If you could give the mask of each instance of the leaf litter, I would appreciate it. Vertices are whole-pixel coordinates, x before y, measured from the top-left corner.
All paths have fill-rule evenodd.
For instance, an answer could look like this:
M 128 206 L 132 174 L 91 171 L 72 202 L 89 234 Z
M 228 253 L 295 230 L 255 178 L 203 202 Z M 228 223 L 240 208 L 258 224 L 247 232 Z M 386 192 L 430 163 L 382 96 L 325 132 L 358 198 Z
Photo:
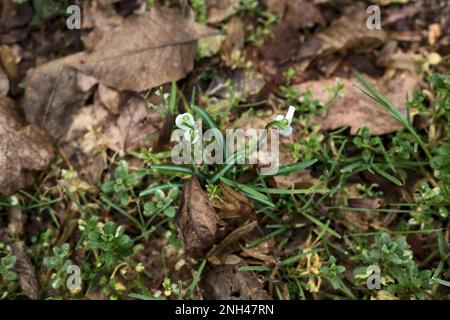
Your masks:
M 307 0 L 262 1 L 254 6 L 238 1 L 204 1 L 204 7 L 180 3 L 181 10 L 158 4 L 148 6 L 142 1 L 95 1 L 83 4 L 83 33 L 73 34 L 67 52 L 52 52 L 47 43 L 32 49 L 35 39 L 50 41 L 27 26 L 36 8 L 28 3 L 18 6 L 7 0 L 0 8 L 0 117 L 0 196 L 7 198 L 9 229 L 16 237 L 7 247 L 18 260 L 14 268 L 22 295 L 34 300 L 54 293 L 40 288 L 38 282 L 50 278 L 32 264 L 40 259 L 28 256 L 42 251 L 38 244 L 29 242 L 29 230 L 51 230 L 55 235 L 44 255 L 68 242 L 71 248 L 65 257 L 80 264 L 99 232 L 130 233 L 138 244 L 132 256 L 118 256 L 122 245 L 129 245 L 126 237 L 117 236 L 123 241 L 95 252 L 95 258 L 118 262 L 109 283 L 99 282 L 86 298 L 138 298 L 125 287 L 138 280 L 150 296 L 182 297 L 193 296 L 210 299 L 260 299 L 304 297 L 319 298 L 329 297 L 416 298 L 421 296 L 386 293 L 371 296 L 358 289 L 358 279 L 349 272 L 363 255 L 355 253 L 355 261 L 346 261 L 339 252 L 364 246 L 371 251 L 379 239 L 366 244 L 352 236 L 385 230 L 397 232 L 401 225 L 425 224 L 445 230 L 439 241 L 448 241 L 448 229 L 442 220 L 420 220 L 420 210 L 429 210 L 424 201 L 409 211 L 410 220 L 402 220 L 399 213 L 407 209 L 395 207 L 396 202 L 419 198 L 416 186 L 425 181 L 435 188 L 440 184 L 429 168 L 422 165 L 420 174 L 409 162 L 395 169 L 389 161 L 381 172 L 378 156 L 349 174 L 351 157 L 358 157 L 357 147 L 339 149 L 336 144 L 343 134 L 349 142 L 365 128 L 390 145 L 405 133 L 401 123 L 357 88 L 358 80 L 351 75 L 355 68 L 389 100 L 402 117 L 415 117 L 412 124 L 423 131 L 434 145 L 443 135 L 442 129 L 427 122 L 420 103 L 410 108 L 417 89 L 431 98 L 431 92 L 423 90 L 425 75 L 445 69 L 450 46 L 444 3 L 425 10 L 417 2 L 399 5 L 383 2 L 386 18 L 380 31 L 367 29 L 365 5 Z M 175 116 L 195 106 L 204 110 L 224 128 L 263 126 L 292 103 L 297 107 L 293 136 L 282 139 L 279 154 L 283 167 L 325 156 L 308 168 L 261 179 L 255 166 L 227 173 L 222 182 L 213 183 L 193 169 L 179 168 L 166 176 L 154 171 L 166 163 Z M 337 260 L 347 268 L 341 282 L 327 274 L 334 261 L 322 251 L 332 242 Z M 134 198 L 125 208 L 100 191 L 102 182 L 112 178 L 114 192 Z M 421 245 L 433 246 L 437 238 L 423 234 L 407 238 L 416 253 Z M 54 13 L 41 17 L 45 30 L 54 30 Z M 114 164 L 121 158 L 128 160 L 127 172 Z M 329 180 L 336 174 L 346 184 L 333 185 Z M 88 230 L 92 234 L 79 246 L 74 245 Z M 135 200 L 141 188 L 153 191 Z M 339 86 L 343 89 L 334 98 L 332 88 Z M 52 37 L 59 39 L 65 34 L 58 29 Z M 306 107 L 320 108 L 310 116 Z M 395 152 L 404 152 L 406 145 L 396 146 Z M 422 30 L 427 19 L 436 20 Z M 421 159 L 416 150 L 411 159 Z M 183 185 L 180 195 L 173 191 Z M 397 179 L 406 185 L 394 186 Z M 36 190 L 33 196 L 25 190 Z

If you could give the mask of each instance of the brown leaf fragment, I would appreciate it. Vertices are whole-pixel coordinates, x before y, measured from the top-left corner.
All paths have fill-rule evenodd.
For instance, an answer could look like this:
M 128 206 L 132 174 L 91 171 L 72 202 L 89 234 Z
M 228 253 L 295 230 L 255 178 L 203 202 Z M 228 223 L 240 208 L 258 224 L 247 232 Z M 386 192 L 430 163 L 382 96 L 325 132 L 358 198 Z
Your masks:
M 207 22 L 213 24 L 218 23 L 226 19 L 232 15 L 237 12 L 240 2 L 239 0 L 207 0 L 205 1 L 207 12 Z
M 53 158 L 54 154 L 54 150 L 51 137 L 43 130 L 33 125 L 26 125 L 20 116 L 13 102 L 8 98 L 4 97 L 0 97 L 0 197 L 6 196 L 13 193 L 19 189 L 29 187 L 34 181 L 34 173 L 45 169 Z
M 105 36 L 110 36 L 114 29 L 121 25 L 123 21 L 123 17 L 116 13 L 113 5 L 113 1 L 93 1 L 89 2 L 86 2 L 83 7 L 83 17 L 82 26 L 83 30 L 87 30 L 91 29 L 92 31 L 80 37 L 88 50 L 93 50 L 98 42 Z
M 10 209 L 9 216 L 9 222 L 10 220 L 8 227 L 10 234 L 12 234 L 15 238 L 20 239 L 24 234 L 24 225 L 26 218 L 26 217 L 22 212 L 22 210 L 18 207 L 13 207 Z
M 145 145 L 149 146 L 155 143 L 156 139 L 152 139 L 151 135 L 158 132 L 161 122 L 161 118 L 158 111 L 149 109 L 145 100 L 137 96 L 131 96 L 120 110 L 119 115 L 115 116 L 111 114 L 104 127 L 101 136 L 101 143 L 106 145 L 109 148 L 117 152 L 135 150 Z
M 80 72 L 78 72 L 77 75 L 77 84 L 80 89 L 84 92 L 86 92 L 88 91 L 97 84 L 98 84 L 98 80 L 95 78 L 84 74 Z
M 214 207 L 218 208 L 219 210 L 218 214 L 221 219 L 227 222 L 237 219 L 241 221 L 244 221 L 250 217 L 254 212 L 252 203 L 245 195 L 240 192 L 235 190 L 229 186 L 223 183 L 220 184 L 221 195 L 219 199 L 215 199 L 214 203 Z
M 96 45 L 92 53 L 85 53 L 81 60 L 72 61 L 71 65 L 81 71 L 98 79 L 103 84 L 119 90 L 143 91 L 183 77 L 192 70 L 195 54 L 196 42 L 199 38 L 216 34 L 214 30 L 185 19 L 175 11 L 168 9 L 160 9 L 152 7 L 149 11 L 143 14 L 130 16 L 108 36 L 104 36 L 100 42 Z
M 16 54 L 12 48 L 8 46 L 4 45 L 3 45 L 1 46 L 0 47 L 0 59 L 1 67 L 2 65 L 4 71 L 8 77 L 12 82 L 17 82 L 19 78 L 19 71 L 17 63 L 17 58 Z
M 73 122 L 67 131 L 61 138 L 59 142 L 60 149 L 64 154 L 67 160 L 76 170 L 80 178 L 91 185 L 95 185 L 102 172 L 107 168 L 107 160 L 106 147 L 100 142 L 101 136 L 101 128 L 92 106 L 85 106 L 74 116 Z
M 10 86 L 9 84 L 9 80 L 6 74 L 3 70 L 2 66 L 0 64 L 0 96 L 5 96 L 8 94 Z
M 23 106 L 28 121 L 46 129 L 56 140 L 69 128 L 74 116 L 85 103 L 89 95 L 89 92 L 85 92 L 79 88 L 78 83 L 77 71 L 67 66 L 68 63 L 77 60 L 81 57 L 81 53 L 54 60 L 29 71 L 26 77 L 26 85 L 25 96 Z
M 32 300 L 36 300 L 40 299 L 39 289 L 39 285 L 37 280 L 35 268 L 32 263 L 28 256 L 26 255 L 24 242 L 20 241 L 15 243 L 11 245 L 13 254 L 17 260 L 14 270 L 17 274 L 19 283 L 25 296 Z
M 206 256 L 208 257 L 217 257 L 220 261 L 220 256 L 230 245 L 239 240 L 250 233 L 257 225 L 257 221 L 252 221 L 254 222 L 249 222 L 234 230 L 223 239 L 220 243 L 209 250 Z
M 117 91 L 101 84 L 100 84 L 97 91 L 99 98 L 100 102 L 112 113 L 117 115 L 119 113 L 119 109 L 121 102 L 121 96 L 120 92 Z
M 209 270 L 206 273 L 201 284 L 203 291 L 203 296 L 205 299 L 220 300 L 272 300 L 272 298 L 263 287 L 262 283 L 256 274 L 252 271 L 239 271 L 240 265 L 221 265 L 213 267 Z
M 173 114 L 169 114 L 165 117 L 159 136 L 158 141 L 154 148 L 153 149 L 154 152 L 159 152 L 165 150 L 165 149 L 169 144 L 174 122 L 175 122 L 175 118 Z
M 355 78 L 349 79 L 340 79 L 344 87 L 344 96 L 336 99 L 324 117 L 317 117 L 316 119 L 321 126 L 321 130 L 334 130 L 338 128 L 347 126 L 351 127 L 350 133 L 355 134 L 359 128 L 367 127 L 373 135 L 379 135 L 394 132 L 402 128 L 401 124 L 379 105 L 364 95 L 361 91 L 353 86 L 359 83 Z M 412 74 L 408 72 L 399 72 L 392 78 L 376 82 L 374 79 L 368 79 L 406 116 L 406 111 L 405 102 L 407 96 L 411 97 L 414 89 L 417 83 L 417 78 Z M 309 88 L 312 92 L 313 98 L 325 103 L 330 100 L 330 94 L 326 92 L 326 88 L 335 87 L 335 79 L 325 79 L 321 80 L 306 82 L 295 87 L 304 94 Z
M 196 177 L 192 176 L 190 179 L 185 181 L 182 194 L 180 206 L 175 219 L 179 234 L 182 240 L 186 254 L 194 258 L 202 258 L 217 240 L 223 238 L 227 224 L 220 219 L 210 203 L 206 194 L 202 189 L 200 184 Z
M 381 29 L 370 30 L 366 25 L 367 17 L 365 12 L 359 12 L 351 15 L 345 15 L 341 18 L 335 21 L 326 29 L 308 39 L 302 46 L 297 56 L 298 59 L 312 58 L 323 55 L 331 54 L 337 52 L 344 52 L 353 49 L 361 49 L 366 50 L 386 41 L 387 34 Z
M 245 34 L 245 27 L 244 23 L 241 19 L 237 17 L 233 17 L 227 24 L 226 28 L 227 30 L 227 35 L 222 44 L 220 50 L 220 56 L 227 66 L 235 66 L 238 62 L 241 57 L 242 51 L 243 46 L 244 48 Z

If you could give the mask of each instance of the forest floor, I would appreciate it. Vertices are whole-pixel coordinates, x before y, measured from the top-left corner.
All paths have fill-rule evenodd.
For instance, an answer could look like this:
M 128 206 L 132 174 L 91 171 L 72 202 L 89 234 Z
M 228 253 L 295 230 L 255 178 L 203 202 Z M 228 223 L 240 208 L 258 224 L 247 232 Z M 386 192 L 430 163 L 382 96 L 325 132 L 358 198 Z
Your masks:
M 326 0 L 95 0 L 89 1 L 3 0 L 0 7 L 0 299 L 450 299 L 450 3 L 446 1 L 383 0 L 375 1 Z M 187 146 L 211 142 L 199 129 L 200 120 L 203 128 L 225 133 L 229 129 L 263 129 L 281 134 L 272 154 L 258 153 L 258 163 L 175 164 L 171 155 L 176 143 L 170 140 L 175 129 L 181 129 Z M 217 152 L 232 149 L 229 141 L 216 138 Z M 280 161 L 278 172 L 263 173 L 275 157 Z M 257 139 L 250 136 L 247 146 L 256 145 Z

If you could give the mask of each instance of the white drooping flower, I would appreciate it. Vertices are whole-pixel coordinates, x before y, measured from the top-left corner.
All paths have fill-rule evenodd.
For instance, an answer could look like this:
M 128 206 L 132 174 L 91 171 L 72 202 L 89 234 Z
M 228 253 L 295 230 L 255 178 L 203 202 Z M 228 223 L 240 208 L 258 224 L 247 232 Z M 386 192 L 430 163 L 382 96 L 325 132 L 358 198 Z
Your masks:
M 195 144 L 200 138 L 200 133 L 196 123 L 192 115 L 188 113 L 184 113 L 177 116 L 175 120 L 175 123 L 177 127 L 185 131 L 184 134 L 184 138 L 187 142 L 191 144 Z
M 292 121 L 296 110 L 294 106 L 289 106 L 286 116 L 280 115 L 278 115 L 274 121 L 279 122 L 275 125 L 280 129 L 280 134 L 284 136 L 289 136 L 291 135 L 293 130 L 291 126 Z

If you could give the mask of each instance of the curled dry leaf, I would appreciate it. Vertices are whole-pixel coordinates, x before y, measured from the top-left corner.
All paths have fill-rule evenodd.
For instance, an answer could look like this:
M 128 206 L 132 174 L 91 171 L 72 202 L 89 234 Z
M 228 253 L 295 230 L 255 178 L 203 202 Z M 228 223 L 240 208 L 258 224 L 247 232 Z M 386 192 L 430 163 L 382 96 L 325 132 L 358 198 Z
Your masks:
M 244 300 L 270 300 L 272 299 L 268 293 L 263 287 L 262 283 L 256 274 L 252 271 L 239 271 L 240 265 L 221 265 L 219 266 L 215 266 L 208 270 L 203 277 L 203 280 L 200 284 L 203 291 L 203 295 L 204 299 L 221 300 L 239 299 Z
M 96 77 L 101 83 L 119 90 L 143 91 L 183 77 L 192 70 L 195 54 L 196 42 L 199 38 L 216 34 L 214 30 L 185 19 L 175 11 L 168 9 L 153 8 L 141 15 L 134 15 L 124 20 L 122 24 L 114 30 L 110 36 L 105 35 L 95 47 L 92 53 L 84 53 L 82 59 L 72 61 L 70 65 L 87 74 Z
M 37 279 L 36 274 L 35 268 L 25 252 L 25 246 L 23 242 L 17 242 L 11 245 L 13 255 L 16 256 L 17 261 L 14 270 L 17 274 L 18 280 L 23 292 L 29 299 L 36 300 L 40 298 L 39 291 L 39 287 Z
M 56 139 L 60 138 L 70 126 L 74 116 L 85 103 L 89 95 L 89 91 L 83 91 L 78 85 L 78 78 L 77 71 L 67 66 L 69 62 L 80 59 L 81 54 L 75 54 L 60 59 L 54 60 L 29 71 L 26 77 L 26 83 L 25 96 L 23 106 L 28 121 L 44 128 Z
M 207 256 L 212 263 L 220 264 L 221 260 L 222 260 L 222 256 L 226 249 L 231 245 L 244 237 L 254 230 L 257 225 L 257 221 L 249 222 L 234 230 L 229 234 L 217 245 L 213 246 L 213 248 L 207 252 Z
M 350 79 L 340 79 L 344 87 L 344 96 L 337 98 L 329 109 L 325 117 L 318 117 L 316 119 L 321 126 L 321 130 L 333 130 L 338 128 L 347 126 L 351 127 L 350 133 L 355 134 L 359 128 L 367 127 L 373 135 L 380 135 L 397 131 L 403 126 L 379 105 L 366 96 L 358 89 L 353 86 L 359 83 L 355 78 Z M 378 83 L 372 79 L 369 80 L 378 87 L 381 92 L 406 116 L 406 109 L 404 102 L 406 97 L 411 97 L 414 89 L 417 83 L 416 77 L 408 72 L 399 72 L 392 78 L 384 80 Z M 335 87 L 335 79 L 325 79 L 321 80 L 306 82 L 295 87 L 304 94 L 309 88 L 312 92 L 312 97 L 326 103 L 330 98 L 330 94 L 326 92 L 326 88 Z
M 229 186 L 223 183 L 220 184 L 221 195 L 219 199 L 215 199 L 213 204 L 215 208 L 219 210 L 218 214 L 221 219 L 227 222 L 235 220 L 243 221 L 249 218 L 254 212 L 253 208 L 252 203 L 245 195 L 240 192 L 235 190 Z
M 200 184 L 196 177 L 192 176 L 190 179 L 185 181 L 182 194 L 180 206 L 175 219 L 178 230 L 184 246 L 185 252 L 193 258 L 202 258 L 215 242 L 223 238 L 225 233 L 227 224 L 220 219 L 210 203 L 206 194 L 202 189 Z
M 30 186 L 34 181 L 34 176 L 37 171 L 44 170 L 53 158 L 54 154 L 54 150 L 51 137 L 43 130 L 33 125 L 27 125 L 20 116 L 13 102 L 9 99 L 5 97 L 0 97 L 0 197 L 6 196 L 20 189 Z

